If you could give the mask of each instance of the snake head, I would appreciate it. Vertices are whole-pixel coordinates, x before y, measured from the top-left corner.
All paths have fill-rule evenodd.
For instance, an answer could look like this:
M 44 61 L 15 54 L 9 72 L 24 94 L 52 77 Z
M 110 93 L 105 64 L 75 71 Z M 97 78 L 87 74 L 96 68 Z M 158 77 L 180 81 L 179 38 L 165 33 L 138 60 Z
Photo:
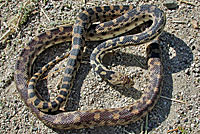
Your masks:
M 120 87 L 124 87 L 129 88 L 133 87 L 134 83 L 133 79 L 125 75 L 120 74 L 122 73 L 117 73 L 116 71 L 116 73 L 112 75 L 112 79 L 110 80 L 108 80 L 112 85 Z

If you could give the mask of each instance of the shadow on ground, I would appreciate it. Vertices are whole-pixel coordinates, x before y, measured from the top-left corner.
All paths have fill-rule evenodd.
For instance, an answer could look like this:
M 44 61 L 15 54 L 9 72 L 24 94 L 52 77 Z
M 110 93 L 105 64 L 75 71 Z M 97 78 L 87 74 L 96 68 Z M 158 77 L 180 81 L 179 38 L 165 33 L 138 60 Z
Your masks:
M 161 42 L 162 56 L 162 60 L 164 68 L 164 72 L 162 93 L 161 95 L 172 99 L 173 83 L 172 74 L 184 70 L 190 66 L 193 60 L 193 55 L 191 50 L 184 41 L 170 33 L 166 32 L 164 32 L 160 37 Z M 134 123 L 125 126 L 107 127 L 108 126 L 103 127 L 99 127 L 91 129 L 71 130 L 62 130 L 52 129 L 56 132 L 61 134 L 68 133 L 66 134 L 74 133 L 78 134 L 85 133 L 106 134 L 110 134 L 114 133 L 121 134 L 129 132 L 130 133 L 139 133 L 141 132 L 140 128 L 143 123 L 143 121 L 136 121 L 138 122 Z M 162 122 L 166 120 L 170 111 L 171 103 L 171 101 L 160 98 L 158 102 L 151 112 L 150 111 L 148 122 L 148 131 L 150 131 L 158 127 Z M 75 85 L 73 89 L 72 88 L 71 98 L 68 104 L 70 106 L 68 110 L 71 111 L 75 110 L 79 107 L 78 103 L 80 99 L 80 91 L 83 81 L 86 77 L 88 73 L 91 69 L 91 67 L 88 62 L 88 64 L 81 65 L 77 76 L 74 85 Z M 138 56 L 124 53 L 127 57 L 132 58 L 136 58 L 145 63 L 146 59 L 145 57 Z M 127 61 L 122 61 L 120 64 L 127 66 L 137 66 L 146 69 L 146 67 L 139 65 L 141 64 L 129 63 L 125 62 Z M 171 53 L 171 48 L 176 53 L 174 57 Z M 63 45 L 61 49 L 61 50 L 66 50 L 67 48 Z M 90 47 L 92 47 L 92 49 L 99 43 L 95 43 L 95 45 Z M 48 90 L 44 85 L 43 90 L 45 87 L 45 89 L 48 94 Z M 124 94 L 125 96 L 130 97 L 130 94 Z M 53 55 L 52 59 L 56 57 L 57 55 Z M 89 56 L 85 59 L 89 61 Z M 86 53 L 91 54 L 91 51 Z M 59 52 L 58 54 L 63 53 L 64 51 L 63 52 Z M 131 94 L 134 94 L 134 90 L 133 93 Z

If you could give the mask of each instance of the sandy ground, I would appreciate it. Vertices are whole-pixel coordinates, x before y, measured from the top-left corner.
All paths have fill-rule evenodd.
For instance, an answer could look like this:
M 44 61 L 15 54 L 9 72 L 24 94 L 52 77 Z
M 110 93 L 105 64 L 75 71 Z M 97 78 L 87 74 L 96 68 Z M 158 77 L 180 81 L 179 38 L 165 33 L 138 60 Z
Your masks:
M 138 134 L 146 131 L 150 134 L 166 134 L 170 129 L 172 134 L 176 134 L 176 130 L 181 134 L 200 134 L 200 55 L 200 29 L 194 29 L 195 20 L 200 23 L 200 2 L 197 0 L 190 0 L 189 3 L 182 3 L 178 2 L 178 8 L 171 10 L 167 9 L 163 4 L 164 0 L 159 1 L 153 0 L 152 1 L 144 0 L 139 1 L 133 0 L 108 0 L 96 1 L 92 0 L 87 2 L 86 5 L 80 1 L 56 1 L 51 0 L 44 2 L 36 2 L 31 7 L 27 6 L 23 13 L 26 14 L 28 19 L 24 19 L 24 23 L 20 24 L 21 28 L 10 35 L 5 42 L 1 42 L 0 47 L 0 104 L 0 133 L 45 133 L 50 133 L 54 134 L 58 133 L 77 134 L 110 134 L 114 133 L 119 134 Z M 148 4 L 152 4 L 156 5 L 165 11 L 167 16 L 167 23 L 163 33 L 160 38 L 162 51 L 162 57 L 164 68 L 164 80 L 161 98 L 151 112 L 149 113 L 148 120 L 143 119 L 135 123 L 124 126 L 104 127 L 76 130 L 63 130 L 51 129 L 46 126 L 34 116 L 24 104 L 19 95 L 14 82 L 14 66 L 18 56 L 27 42 L 31 40 L 36 35 L 47 29 L 73 21 L 82 8 L 105 5 L 110 5 L 113 4 L 133 4 L 137 5 Z M 84 56 L 85 63 L 81 65 L 67 107 L 68 110 L 81 110 L 99 108 L 121 107 L 132 103 L 137 99 L 145 88 L 148 82 L 145 58 L 145 45 L 134 47 L 120 48 L 116 53 L 111 62 L 111 69 L 118 71 L 135 77 L 135 90 L 120 90 L 111 86 L 98 78 L 94 74 L 89 63 L 89 56 L 94 48 L 100 43 L 89 43 L 90 45 Z M 3 37 L 16 23 L 12 22 L 16 15 L 22 11 L 22 2 L 9 0 L 7 1 L 0 1 L 0 37 Z M 58 86 L 64 70 L 66 59 L 51 69 L 50 73 L 58 69 L 62 70 L 50 76 L 45 80 L 39 82 L 37 87 L 44 95 L 49 87 L 51 93 L 55 93 Z M 34 65 L 34 72 L 56 56 L 68 51 L 66 44 L 61 44 L 53 47 L 42 53 Z M 43 89 L 46 91 L 41 91 Z

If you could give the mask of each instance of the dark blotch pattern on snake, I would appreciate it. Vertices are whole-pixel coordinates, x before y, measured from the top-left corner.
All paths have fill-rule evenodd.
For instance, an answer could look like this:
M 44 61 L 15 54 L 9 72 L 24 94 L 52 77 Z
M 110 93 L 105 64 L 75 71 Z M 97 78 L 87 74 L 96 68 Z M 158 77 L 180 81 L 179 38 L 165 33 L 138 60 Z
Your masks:
M 84 46 L 85 48 L 85 40 L 89 41 L 92 40 L 102 40 L 115 37 L 128 31 L 150 20 L 152 21 L 151 26 L 144 31 L 133 35 L 123 36 L 112 39 L 110 39 L 96 47 L 91 55 L 90 60 L 92 66 L 95 72 L 113 85 L 122 86 L 132 85 L 132 83 L 128 76 L 124 76 L 118 72 L 112 71 L 103 66 L 100 59 L 106 52 L 119 47 L 133 45 L 137 45 L 152 41 L 157 39 L 163 30 L 166 20 L 164 12 L 155 6 L 151 5 L 144 5 L 136 8 L 132 5 L 124 5 L 120 6 L 110 6 L 96 7 L 88 9 L 79 14 L 75 23 L 73 26 L 61 26 L 47 31 L 37 36 L 29 42 L 20 55 L 16 64 L 15 81 L 19 92 L 22 98 L 33 114 L 35 115 L 48 126 L 60 129 L 76 129 L 108 125 L 110 126 L 115 125 L 124 125 L 136 121 L 148 113 L 153 107 L 157 101 L 161 90 L 162 74 L 162 66 L 161 62 L 159 44 L 155 43 L 150 44 L 147 49 L 148 65 L 148 69 L 150 73 L 149 84 L 148 88 L 141 97 L 135 103 L 124 107 L 107 109 L 99 109 L 83 111 L 63 112 L 55 114 L 51 114 L 51 112 L 56 111 L 66 102 L 71 90 L 76 73 L 80 65 Z M 48 69 L 51 65 L 55 64 L 60 60 L 67 57 L 69 58 L 67 64 L 60 91 L 57 97 L 52 102 L 46 102 L 40 99 L 36 94 L 34 89 L 35 84 L 42 73 Z M 50 46 L 67 41 L 65 40 L 72 41 L 72 48 L 70 52 L 50 62 L 39 71 L 31 77 L 30 74 L 31 70 L 31 66 L 39 54 Z M 96 26 L 92 33 L 88 31 L 93 22 L 108 20 L 105 18 L 114 19 Z M 110 17 L 112 15 L 117 17 Z

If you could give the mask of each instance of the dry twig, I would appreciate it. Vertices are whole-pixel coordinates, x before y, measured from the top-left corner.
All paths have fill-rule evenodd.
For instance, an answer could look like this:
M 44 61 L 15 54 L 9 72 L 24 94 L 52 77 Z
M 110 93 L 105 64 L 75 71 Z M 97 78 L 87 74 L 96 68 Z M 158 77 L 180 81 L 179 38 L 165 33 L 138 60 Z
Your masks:
M 159 96 L 162 98 L 173 101 L 181 103 L 186 104 L 186 102 L 178 100 L 171 98 L 169 98 L 165 96 Z
M 50 23 L 51 21 L 41 6 L 40 8 L 42 12 L 45 16 Z
M 183 3 L 194 6 L 196 5 L 192 3 L 185 0 L 178 0 L 179 2 Z

